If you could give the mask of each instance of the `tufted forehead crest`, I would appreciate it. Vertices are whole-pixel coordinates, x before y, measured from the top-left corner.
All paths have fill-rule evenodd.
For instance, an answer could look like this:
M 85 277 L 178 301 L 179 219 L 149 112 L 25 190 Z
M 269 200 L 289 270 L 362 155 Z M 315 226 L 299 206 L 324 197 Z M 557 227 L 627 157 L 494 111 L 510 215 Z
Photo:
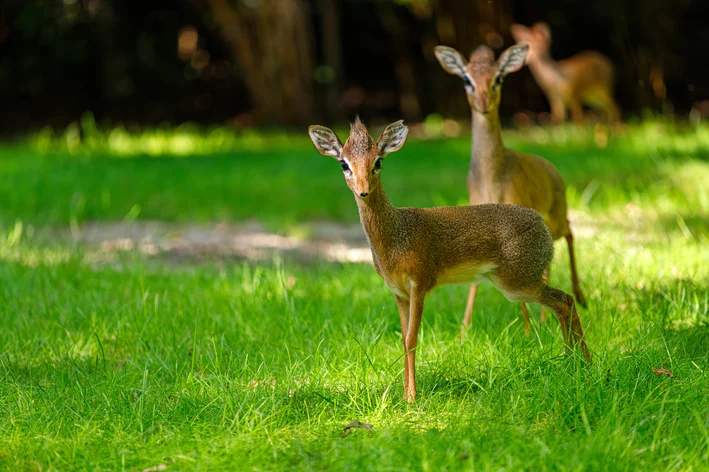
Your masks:
M 486 65 L 491 65 L 495 63 L 494 52 L 488 46 L 482 45 L 473 51 L 470 57 L 470 63 L 480 63 Z
M 351 124 L 350 129 L 350 134 L 343 148 L 343 154 L 350 156 L 359 156 L 368 154 L 375 148 L 375 144 L 361 120 L 357 116 L 354 123 Z

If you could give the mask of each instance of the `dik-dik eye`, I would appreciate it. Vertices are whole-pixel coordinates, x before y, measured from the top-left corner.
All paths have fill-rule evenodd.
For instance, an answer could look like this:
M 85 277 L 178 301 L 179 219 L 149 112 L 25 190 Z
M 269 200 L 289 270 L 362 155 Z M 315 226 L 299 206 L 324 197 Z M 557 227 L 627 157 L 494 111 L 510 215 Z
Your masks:
M 343 172 L 347 172 L 350 171 L 349 165 L 343 160 L 344 161 L 340 161 L 342 168 Z
M 472 82 L 468 76 L 464 76 L 463 78 L 466 88 L 469 87 L 473 90 L 471 91 L 475 91 L 475 88 Z
M 503 80 L 503 76 L 500 74 L 495 77 L 493 84 L 494 87 L 498 87 L 502 85 Z
M 378 173 L 381 169 L 382 160 L 381 157 L 378 157 L 375 161 L 374 166 L 372 171 L 374 175 L 375 174 Z

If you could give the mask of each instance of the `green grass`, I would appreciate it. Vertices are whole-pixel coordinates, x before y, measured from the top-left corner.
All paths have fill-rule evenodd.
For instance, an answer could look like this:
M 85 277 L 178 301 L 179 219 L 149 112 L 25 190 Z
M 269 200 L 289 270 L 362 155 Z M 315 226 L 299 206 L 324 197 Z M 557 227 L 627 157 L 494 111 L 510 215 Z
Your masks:
M 0 331 L 0 467 L 7 470 L 142 470 L 164 464 L 170 470 L 461 470 L 706 470 L 709 466 L 709 198 L 708 129 L 677 131 L 667 124 L 646 124 L 598 149 L 590 134 L 543 130 L 507 136 L 511 144 L 552 158 L 569 182 L 572 205 L 580 216 L 577 252 L 589 307 L 580 313 L 595 360 L 591 365 L 564 354 L 557 322 L 533 323 L 534 335 L 525 338 L 518 308 L 488 286 L 481 289 L 468 338 L 461 342 L 458 333 L 467 287 L 440 287 L 427 300 L 417 360 L 419 396 L 414 406 L 401 401 L 402 352 L 395 301 L 371 266 L 352 264 L 238 263 L 178 264 L 129 252 L 109 264 L 94 258 L 96 250 L 33 236 L 27 228 L 81 226 L 83 221 L 140 218 L 181 221 L 258 218 L 278 229 L 313 219 L 356 220 L 356 208 L 334 162 L 316 154 L 300 136 L 276 136 L 272 149 L 258 149 L 241 137 L 221 144 L 199 132 L 190 132 L 193 157 L 179 156 L 179 146 L 148 157 L 137 138 L 125 154 L 110 148 L 106 140 L 67 146 L 66 136 L 42 137 L 2 149 L 0 167 L 0 308 L 4 329 Z M 461 140 L 412 142 L 388 161 L 382 177 L 393 201 L 402 206 L 462 201 L 469 142 Z M 565 247 L 560 243 L 551 282 L 569 291 L 570 287 Z M 343 435 L 344 427 L 355 419 L 373 426 Z M 664 365 L 675 378 L 652 372 Z
M 315 152 L 305 130 L 299 134 L 237 134 L 221 129 L 201 131 L 190 127 L 133 134 L 123 131 L 99 132 L 89 119 L 81 142 L 74 127 L 60 136 L 45 131 L 19 144 L 0 149 L 0 226 L 10 227 L 18 220 L 37 225 L 65 226 L 93 220 L 146 219 L 196 222 L 254 219 L 264 221 L 279 229 L 312 220 L 358 221 L 349 189 L 344 185 L 336 162 Z M 675 220 L 678 207 L 684 220 L 694 225 L 709 217 L 709 187 L 705 184 L 709 174 L 709 125 L 686 130 L 660 120 L 632 127 L 623 137 L 611 138 L 606 149 L 600 149 L 594 142 L 592 130 L 542 129 L 506 137 L 509 147 L 539 154 L 554 162 L 568 183 L 570 204 L 574 208 L 602 215 L 629 202 L 644 208 L 652 218 Z M 467 201 L 465 186 L 470 150 L 469 136 L 456 139 L 413 141 L 386 160 L 383 179 L 391 200 L 399 206 L 459 205 Z

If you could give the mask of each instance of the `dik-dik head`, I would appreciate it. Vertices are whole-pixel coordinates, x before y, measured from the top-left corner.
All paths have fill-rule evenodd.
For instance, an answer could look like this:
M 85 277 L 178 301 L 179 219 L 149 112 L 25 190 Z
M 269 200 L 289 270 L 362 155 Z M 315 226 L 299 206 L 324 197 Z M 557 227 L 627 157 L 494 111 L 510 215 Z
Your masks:
M 340 162 L 347 185 L 357 197 L 365 199 L 379 186 L 379 175 L 383 159 L 390 153 L 399 150 L 405 143 L 409 129 L 403 124 L 403 120 L 390 124 L 383 132 L 375 144 L 364 125 L 357 117 L 350 129 L 350 134 L 344 146 L 333 131 L 323 126 L 315 125 L 309 127 L 309 134 L 315 147 L 321 154 L 335 158 Z
M 444 46 L 437 46 L 434 51 L 437 58 L 443 69 L 450 74 L 460 76 L 465 84 L 465 89 L 469 105 L 473 110 L 484 114 L 497 111 L 501 97 L 501 90 L 504 77 L 508 74 L 520 70 L 524 65 L 529 47 L 523 44 L 519 44 L 511 47 L 502 53 L 496 62 L 493 51 L 486 46 L 480 46 L 471 54 L 470 62 L 466 62 L 462 55 L 455 49 Z
M 551 34 L 549 26 L 545 23 L 539 22 L 529 27 L 519 24 L 513 24 L 510 28 L 511 33 L 517 43 L 525 43 L 530 45 L 530 50 L 528 60 L 530 63 L 538 59 L 548 56 L 551 44 Z

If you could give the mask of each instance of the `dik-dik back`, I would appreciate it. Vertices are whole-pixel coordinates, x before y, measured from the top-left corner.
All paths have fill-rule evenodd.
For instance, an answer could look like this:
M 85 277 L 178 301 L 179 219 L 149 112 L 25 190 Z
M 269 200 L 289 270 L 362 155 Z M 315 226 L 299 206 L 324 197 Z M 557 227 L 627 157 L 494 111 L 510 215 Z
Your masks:
M 614 122 L 618 117 L 618 108 L 613 98 L 614 78 L 614 66 L 606 56 L 596 51 L 584 51 L 564 60 L 554 61 L 550 56 L 551 34 L 549 27 L 544 23 L 537 23 L 530 28 L 515 23 L 510 29 L 517 43 L 525 43 L 531 46 L 527 61 L 531 71 L 550 103 L 553 121 L 559 122 L 566 118 L 566 108 L 570 110 L 575 121 L 580 121 L 583 117 L 582 104 L 606 111 L 607 119 Z
M 553 244 L 550 232 L 540 214 L 526 207 L 517 205 L 483 204 L 471 206 L 439 207 L 419 209 L 401 208 L 402 216 L 415 224 L 423 247 L 418 248 L 431 255 L 431 259 L 437 261 L 433 271 L 445 270 L 447 261 L 459 261 L 471 258 L 500 265 L 510 261 L 518 262 L 523 259 L 522 250 L 528 251 L 532 248 L 544 249 L 542 254 L 533 265 L 539 268 L 541 274 L 553 254 Z

